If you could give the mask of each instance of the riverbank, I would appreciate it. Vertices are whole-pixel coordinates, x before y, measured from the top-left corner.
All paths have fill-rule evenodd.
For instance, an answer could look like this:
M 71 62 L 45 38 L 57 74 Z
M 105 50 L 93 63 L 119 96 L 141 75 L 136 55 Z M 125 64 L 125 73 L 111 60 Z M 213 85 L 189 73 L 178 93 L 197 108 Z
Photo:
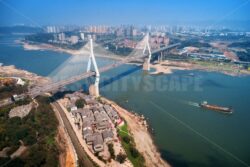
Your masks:
M 172 74 L 173 70 L 189 70 L 191 69 L 190 66 L 189 66 L 184 63 L 179 62 L 181 63 L 177 66 L 176 64 L 175 66 L 171 65 L 172 64 L 168 61 L 164 61 L 164 62 L 153 64 L 152 63 L 151 68 L 152 68 L 156 71 L 149 73 L 152 74 Z
M 201 70 L 209 72 L 219 72 L 224 74 L 227 75 L 233 76 L 250 75 L 250 71 L 243 69 L 238 69 L 240 68 L 236 65 L 229 64 L 223 63 L 202 62 L 200 61 L 186 62 L 174 61 L 166 60 L 159 63 L 157 62 L 153 64 L 151 64 L 151 68 L 155 70 L 156 71 L 149 73 L 153 75 L 160 74 L 172 74 L 174 70 Z
M 15 66 L 11 65 L 12 66 L 0 66 L 0 77 L 18 77 L 29 81 L 29 85 L 31 86 L 36 85 L 42 85 L 47 84 L 52 81 L 49 78 L 40 76 L 38 75 L 25 70 L 19 69 L 18 70 Z
M 40 43 L 41 44 L 36 44 L 32 43 L 32 44 L 28 42 L 17 40 L 15 42 L 22 45 L 25 51 L 26 50 L 49 50 L 57 52 L 61 52 L 70 54 L 71 55 L 78 55 L 84 53 L 83 50 L 78 50 L 66 49 L 59 47 L 48 44 Z
M 118 105 L 114 102 L 103 97 L 101 99 L 107 103 L 109 103 L 112 107 L 116 109 L 120 116 L 127 122 L 129 131 L 130 131 L 133 136 L 136 146 L 136 147 L 141 154 L 142 152 L 142 154 L 145 159 L 145 165 L 148 167 L 170 167 L 170 166 L 167 162 L 162 159 L 160 154 L 156 147 L 150 134 L 146 123 L 142 118 L 124 109 Z
M 48 44 L 42 44 L 44 43 L 39 44 L 35 44 L 23 41 L 16 41 L 16 43 L 18 43 L 22 45 L 25 51 L 26 50 L 50 50 L 52 51 L 65 53 L 69 54 L 73 56 L 82 55 L 89 56 L 89 50 L 87 45 L 86 47 L 86 45 L 81 48 L 77 50 L 63 48 L 55 46 Z M 119 56 L 112 54 L 111 56 L 109 52 L 108 54 L 110 55 L 102 54 L 96 54 L 96 57 L 108 58 L 110 59 L 119 60 L 123 60 L 124 58 L 120 56 Z M 102 52 L 105 51 L 103 48 Z M 98 49 L 100 49 L 99 47 Z
M 147 128 L 140 119 L 140 118 L 134 115 L 133 115 L 124 109 L 123 109 L 113 102 L 112 103 L 112 105 L 126 121 L 128 124 L 129 129 L 133 135 L 134 136 L 134 140 L 137 147 L 140 152 L 143 153 L 144 159 L 145 157 L 146 166 L 170 166 L 163 160 L 162 160 L 160 155 L 156 148 L 150 135 L 147 129 Z M 17 76 L 28 80 L 34 85 L 41 83 L 46 84 L 51 81 L 48 78 L 42 77 L 24 70 L 17 69 L 13 66 L 1 66 L 0 69 L 0 74 L 3 76 Z M 63 163 L 67 163 L 72 164 L 72 155 L 68 154 L 69 150 L 67 148 L 66 152 L 61 155 L 60 162 Z M 62 137 L 58 136 L 57 139 L 59 142 Z M 66 155 L 66 160 L 64 161 L 62 157 L 65 157 Z M 67 162 L 67 156 L 69 156 L 69 162 Z M 110 101 L 106 99 L 110 104 L 110 102 L 112 101 Z M 65 142 L 62 143 L 66 144 Z M 58 128 L 61 129 L 60 127 Z M 62 132 L 61 130 L 59 131 Z

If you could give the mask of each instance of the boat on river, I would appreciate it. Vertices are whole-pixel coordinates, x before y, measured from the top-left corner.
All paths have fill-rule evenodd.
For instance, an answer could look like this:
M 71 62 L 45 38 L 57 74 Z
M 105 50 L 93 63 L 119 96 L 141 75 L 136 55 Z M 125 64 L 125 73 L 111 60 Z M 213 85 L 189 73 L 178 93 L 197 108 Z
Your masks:
M 230 107 L 224 107 L 216 105 L 208 104 L 207 101 L 204 101 L 198 105 L 202 108 L 204 108 L 210 110 L 211 110 L 224 113 L 229 114 L 231 114 L 233 111 L 234 110 Z

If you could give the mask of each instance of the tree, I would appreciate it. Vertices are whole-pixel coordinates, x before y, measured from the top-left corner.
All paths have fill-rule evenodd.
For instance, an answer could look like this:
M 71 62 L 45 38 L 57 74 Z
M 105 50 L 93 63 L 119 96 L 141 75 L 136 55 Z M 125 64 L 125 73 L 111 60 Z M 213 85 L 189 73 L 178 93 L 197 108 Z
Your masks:
M 108 144 L 108 149 L 112 159 L 115 159 L 114 149 L 113 148 L 113 144 Z
M 116 162 L 117 160 L 120 164 L 124 163 L 124 162 L 126 159 L 126 155 L 121 153 L 119 153 L 116 158 Z
M 131 146 L 129 150 L 130 150 L 131 155 L 135 158 L 137 158 L 139 155 L 139 153 L 137 149 L 132 146 Z
M 127 136 L 125 136 L 122 138 L 125 143 L 129 144 L 130 142 L 130 138 Z
M 37 145 L 33 146 L 29 149 L 29 155 L 26 157 L 25 158 L 26 166 L 41 166 L 45 164 L 46 162 L 46 153 L 45 149 L 40 146 L 40 147 Z
M 75 104 L 77 107 L 78 108 L 83 108 L 85 104 L 85 103 L 83 99 L 79 99 L 77 100 L 76 100 Z

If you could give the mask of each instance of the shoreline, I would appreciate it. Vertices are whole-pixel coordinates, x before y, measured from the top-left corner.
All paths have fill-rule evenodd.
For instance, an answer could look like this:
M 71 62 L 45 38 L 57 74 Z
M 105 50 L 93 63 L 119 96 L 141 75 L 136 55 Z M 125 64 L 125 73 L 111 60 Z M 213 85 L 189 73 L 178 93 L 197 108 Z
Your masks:
M 0 73 L 1 77 L 17 77 L 22 78 L 28 80 L 29 80 L 30 84 L 28 85 L 32 86 L 37 85 L 42 85 L 47 84 L 51 82 L 50 78 L 46 77 L 40 76 L 34 73 L 21 69 L 16 68 L 14 65 L 9 65 L 7 66 L 4 65 L 0 66 Z
M 53 51 L 57 52 L 70 54 L 71 56 L 88 55 L 89 55 L 89 51 L 86 50 L 85 46 L 84 46 L 80 49 L 77 50 L 67 49 L 55 46 L 48 44 L 40 43 L 42 44 L 30 44 L 29 42 L 21 41 L 17 41 L 19 40 L 15 41 L 15 42 L 22 45 L 25 51 L 26 50 L 42 50 L 40 51 L 46 50 Z M 122 60 L 125 58 L 121 57 L 118 57 L 101 55 L 97 54 L 96 57 L 106 58 L 116 60 Z
M 25 51 L 26 50 L 49 50 L 57 52 L 66 53 L 72 55 L 77 55 L 81 54 L 80 50 L 78 50 L 66 49 L 58 47 L 48 44 L 43 43 L 37 44 L 30 44 L 29 42 L 17 40 L 18 41 L 14 41 L 17 43 L 22 45 Z
M 162 158 L 157 146 L 155 144 L 152 135 L 148 129 L 148 125 L 145 119 L 134 113 L 132 113 L 118 105 L 117 103 L 104 97 L 101 97 L 101 99 L 109 104 L 114 108 L 115 108 L 121 117 L 127 122 L 129 130 L 131 133 L 134 139 L 136 146 L 136 147 L 141 154 L 142 152 L 142 154 L 145 159 L 145 165 L 149 167 L 169 167 L 171 166 L 168 162 L 163 159 Z
M 173 70 L 198 70 L 208 72 L 216 72 L 220 73 L 234 77 L 239 76 L 245 76 L 250 75 L 250 71 L 245 70 L 231 71 L 220 69 L 220 66 L 216 66 L 210 67 L 202 66 L 201 64 L 197 64 L 189 62 L 180 62 L 165 60 L 165 61 L 158 63 L 155 64 L 151 64 L 151 68 L 156 70 L 154 72 L 150 72 L 151 75 L 167 74 L 171 74 L 175 71 Z
M 172 74 L 173 72 L 173 70 L 192 70 L 188 67 L 184 67 L 170 66 L 165 65 L 164 62 L 162 62 L 158 64 L 153 64 L 149 65 L 152 66 L 150 67 L 156 70 L 155 72 L 150 72 L 151 75 L 164 74 Z

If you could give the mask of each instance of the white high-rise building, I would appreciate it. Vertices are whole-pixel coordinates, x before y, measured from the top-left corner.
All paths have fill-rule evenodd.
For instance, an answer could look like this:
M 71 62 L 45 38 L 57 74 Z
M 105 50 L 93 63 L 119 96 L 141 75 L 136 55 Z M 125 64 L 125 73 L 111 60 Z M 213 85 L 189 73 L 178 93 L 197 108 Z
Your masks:
M 84 40 L 84 33 L 81 32 L 80 35 L 81 39 Z
M 58 38 L 60 41 L 64 41 L 65 39 L 65 34 L 64 33 L 60 33 L 59 35 L 58 33 Z
M 56 27 L 54 26 L 52 26 L 52 33 L 56 33 Z
M 56 33 L 57 31 L 56 27 L 54 26 L 47 26 L 46 29 L 47 29 L 47 33 Z
M 48 26 L 46 27 L 47 33 L 52 33 L 52 27 L 51 26 Z

